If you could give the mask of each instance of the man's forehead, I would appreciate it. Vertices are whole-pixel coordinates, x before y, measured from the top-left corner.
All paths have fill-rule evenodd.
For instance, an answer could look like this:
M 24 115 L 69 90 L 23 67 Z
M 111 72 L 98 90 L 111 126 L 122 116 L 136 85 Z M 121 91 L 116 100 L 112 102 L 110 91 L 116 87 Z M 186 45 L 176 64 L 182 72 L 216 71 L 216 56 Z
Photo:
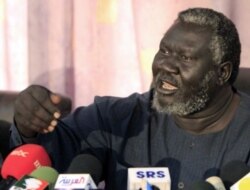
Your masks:
M 198 40 L 203 40 L 201 41 L 207 40 L 205 41 L 209 42 L 212 36 L 212 32 L 211 28 L 205 26 L 205 27 L 196 24 L 188 23 L 183 23 L 179 22 L 173 24 L 164 35 L 162 41 L 173 40 L 175 40 L 174 39 L 178 41 L 181 40 L 186 40 L 192 42 L 192 41 L 196 42 Z
M 197 25 L 192 24 L 174 23 L 166 33 L 162 39 L 160 43 L 161 48 L 162 47 L 166 47 L 180 51 L 191 52 L 197 52 L 205 50 L 205 51 L 209 50 L 210 43 L 212 35 L 211 30 Z
M 212 30 L 210 26 L 202 25 L 201 25 L 194 23 L 183 22 L 179 20 L 176 20 L 169 28 L 166 32 L 165 35 L 173 30 L 180 30 L 188 32 L 202 33 L 211 34 L 212 32 Z

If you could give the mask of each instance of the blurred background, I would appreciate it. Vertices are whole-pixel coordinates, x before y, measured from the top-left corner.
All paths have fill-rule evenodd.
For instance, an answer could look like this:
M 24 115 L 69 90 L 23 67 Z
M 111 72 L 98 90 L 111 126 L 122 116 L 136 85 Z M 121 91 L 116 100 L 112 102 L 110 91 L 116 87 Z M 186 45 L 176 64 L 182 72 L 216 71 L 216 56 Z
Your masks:
M 240 35 L 242 46 L 241 67 L 250 67 L 250 29 L 249 25 L 250 19 L 250 0 L 244 0 L 119 0 L 0 0 L 0 90 L 20 91 L 32 84 L 39 84 L 47 87 L 53 91 L 71 97 L 74 103 L 74 107 L 91 103 L 95 95 L 105 95 L 126 96 L 134 92 L 143 92 L 149 89 L 151 78 L 151 65 L 154 55 L 157 51 L 161 38 L 176 17 L 178 12 L 189 7 L 207 7 L 220 11 L 233 20 L 237 27 Z

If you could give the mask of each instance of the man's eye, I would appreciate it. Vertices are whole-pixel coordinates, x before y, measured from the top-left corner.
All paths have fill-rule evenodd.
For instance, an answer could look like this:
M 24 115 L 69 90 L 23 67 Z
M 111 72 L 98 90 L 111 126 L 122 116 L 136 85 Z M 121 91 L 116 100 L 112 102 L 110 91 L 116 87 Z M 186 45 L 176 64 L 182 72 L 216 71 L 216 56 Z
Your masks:
M 165 49 L 164 54 L 169 55 L 170 53 L 167 49 L 166 51 Z
M 161 52 L 166 55 L 170 55 L 170 51 L 167 49 L 160 49 Z
M 187 62 L 188 62 L 192 61 L 192 57 L 184 56 L 186 55 L 181 55 L 181 59 Z

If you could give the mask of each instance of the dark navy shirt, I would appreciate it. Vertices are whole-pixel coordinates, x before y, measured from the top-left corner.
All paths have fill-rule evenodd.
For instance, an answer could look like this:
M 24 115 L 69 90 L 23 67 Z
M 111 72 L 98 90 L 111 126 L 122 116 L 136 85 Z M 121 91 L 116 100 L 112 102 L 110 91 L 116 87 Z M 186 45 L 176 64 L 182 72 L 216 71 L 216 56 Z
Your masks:
M 60 121 L 54 132 L 44 135 L 37 136 L 37 142 L 45 147 L 50 155 L 53 162 L 53 167 L 61 173 L 65 171 L 73 158 L 78 154 L 83 153 L 89 153 L 94 155 L 102 162 L 104 167 L 103 178 L 106 184 L 106 189 L 123 190 L 127 190 L 127 169 L 130 167 L 156 167 L 154 166 L 168 167 L 170 171 L 172 189 L 187 189 L 193 183 L 200 180 L 204 180 L 208 177 L 218 174 L 220 168 L 229 162 L 235 160 L 241 160 L 250 165 L 250 97 L 244 94 L 240 94 L 241 99 L 240 104 L 233 119 L 227 127 L 219 132 L 202 135 L 197 135 L 191 134 L 179 128 L 176 125 L 171 115 L 160 114 L 151 109 L 151 91 L 143 94 L 133 94 L 127 98 L 109 97 L 96 97 L 94 103 L 85 107 L 80 107 L 67 117 Z M 16 129 L 12 125 L 12 144 L 15 146 L 21 143 L 21 139 Z

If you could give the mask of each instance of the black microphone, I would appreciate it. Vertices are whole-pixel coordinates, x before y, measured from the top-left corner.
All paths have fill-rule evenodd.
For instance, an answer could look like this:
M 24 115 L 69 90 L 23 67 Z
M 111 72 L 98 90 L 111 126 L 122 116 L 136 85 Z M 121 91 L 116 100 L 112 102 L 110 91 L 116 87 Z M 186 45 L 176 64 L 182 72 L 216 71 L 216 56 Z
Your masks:
M 90 154 L 80 154 L 74 158 L 68 168 L 66 173 L 86 173 L 90 174 L 96 184 L 98 184 L 101 180 L 101 176 L 103 171 L 103 167 L 100 161 L 94 156 Z
M 220 176 L 226 188 L 227 189 L 231 188 L 230 187 L 244 176 L 250 172 L 250 168 L 247 164 L 242 161 L 236 160 L 230 162 L 229 163 L 222 167 L 220 172 Z
M 103 167 L 101 163 L 95 156 L 88 154 L 80 154 L 75 157 L 72 161 L 67 170 L 65 174 L 61 174 L 59 175 L 55 185 L 55 190 L 58 189 L 75 189 L 79 188 L 84 189 L 96 189 L 96 183 L 98 186 L 98 184 L 101 180 L 103 169 Z

